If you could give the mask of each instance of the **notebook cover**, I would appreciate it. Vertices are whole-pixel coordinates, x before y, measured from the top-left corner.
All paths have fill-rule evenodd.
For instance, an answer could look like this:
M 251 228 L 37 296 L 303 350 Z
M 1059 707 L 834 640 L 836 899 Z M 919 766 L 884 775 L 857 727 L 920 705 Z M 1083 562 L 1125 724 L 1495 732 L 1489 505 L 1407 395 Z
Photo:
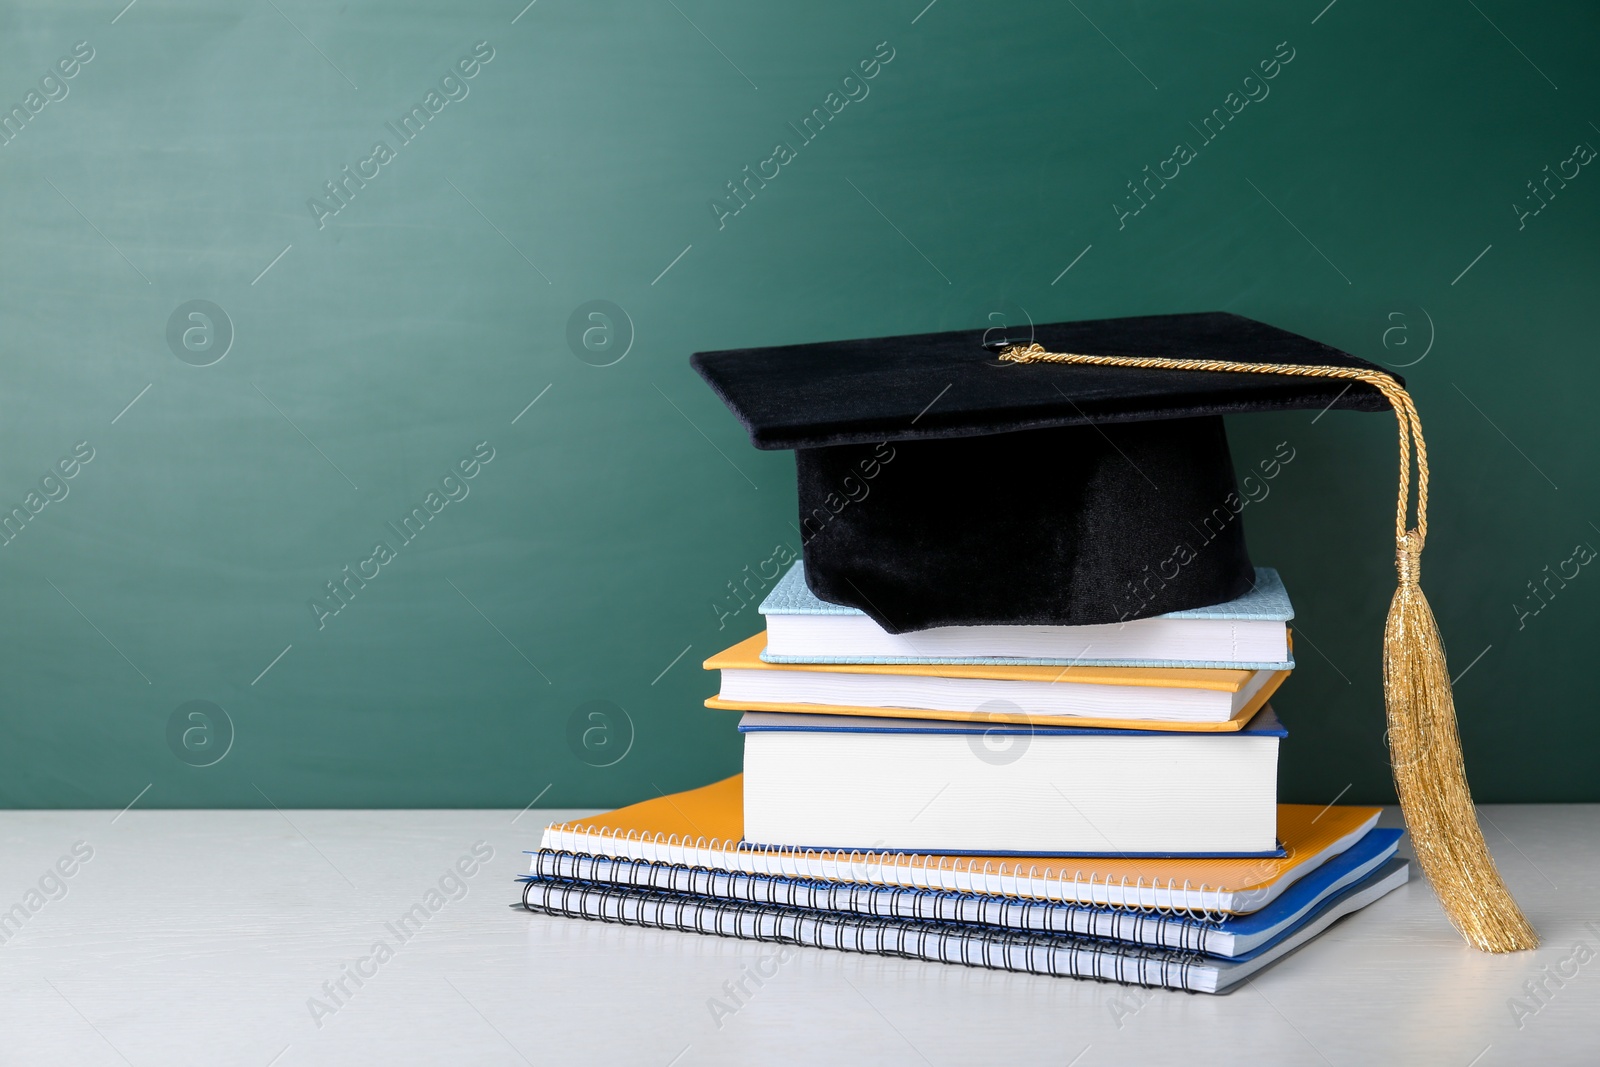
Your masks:
M 1285 926 L 1283 934 L 1308 917 L 1323 897 L 1335 891 L 1342 892 L 1349 883 L 1341 884 L 1346 874 L 1368 863 L 1375 867 L 1388 863 L 1397 851 L 1403 830 L 1376 827 L 1342 855 L 1324 864 L 1314 872 L 1297 881 L 1270 904 L 1257 912 L 1231 916 L 1216 925 L 1218 929 L 1242 939 L 1266 933 L 1290 915 L 1305 909 L 1306 915 Z M 1263 945 L 1249 951 L 1258 951 Z
M 1299 877 L 1298 868 L 1318 857 L 1337 842 L 1375 824 L 1381 809 L 1374 807 L 1279 804 L 1277 834 L 1286 854 L 1282 857 L 1246 859 L 1124 859 L 1115 857 L 1097 861 L 1093 873 L 1099 882 L 1123 885 L 1186 885 L 1212 892 L 1252 896 L 1286 876 Z M 685 848 L 697 842 L 735 844 L 743 839 L 743 775 L 737 775 L 699 788 L 654 798 L 585 819 L 550 826 L 546 831 L 587 832 L 594 835 L 682 841 Z M 1001 878 L 1007 869 L 1040 879 L 1077 880 L 1083 869 L 1057 858 L 903 854 L 877 857 L 880 863 L 912 869 L 928 867 L 957 872 L 968 871 L 977 876 L 998 866 Z M 866 861 L 860 852 L 839 857 Z M 818 853 L 817 860 L 832 859 L 831 853 Z

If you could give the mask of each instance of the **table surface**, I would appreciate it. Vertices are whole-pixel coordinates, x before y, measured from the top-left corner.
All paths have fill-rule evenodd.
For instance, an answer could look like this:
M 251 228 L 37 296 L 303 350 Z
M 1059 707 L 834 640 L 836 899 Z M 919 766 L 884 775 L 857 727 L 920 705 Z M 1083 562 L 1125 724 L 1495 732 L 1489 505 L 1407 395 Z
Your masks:
M 508 907 L 544 823 L 587 813 L 526 811 L 97 811 L 0 813 L 0 936 L 0 1063 L 102 1065 L 512 1064 L 562 1062 L 684 1067 L 696 1064 L 815 1063 L 819 1055 L 853 1063 L 1102 1065 L 1115 1063 L 1491 1065 L 1600 1062 L 1600 806 L 1485 806 L 1483 825 L 1502 872 L 1546 941 L 1539 951 L 1494 958 L 1467 948 L 1449 927 L 1426 885 L 1416 879 L 1225 997 L 1191 995 L 801 948 L 746 994 L 728 991 L 774 946 L 550 917 Z M 417 904 L 429 917 L 396 935 L 391 928 Z

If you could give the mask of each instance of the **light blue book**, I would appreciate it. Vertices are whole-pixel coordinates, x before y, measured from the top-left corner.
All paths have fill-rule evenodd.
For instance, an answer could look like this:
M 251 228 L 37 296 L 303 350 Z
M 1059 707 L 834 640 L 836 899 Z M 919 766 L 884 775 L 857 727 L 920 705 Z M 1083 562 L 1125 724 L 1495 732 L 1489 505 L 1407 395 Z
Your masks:
M 860 610 L 818 599 L 805 584 L 802 561 L 795 561 L 758 608 L 767 623 L 767 644 L 761 659 L 775 663 L 1021 664 L 1219 668 L 1278 670 L 1293 668 L 1287 625 L 1295 614 L 1279 574 L 1271 568 L 1256 568 L 1256 586 L 1234 602 L 1121 623 L 1081 626 L 1017 625 L 940 627 L 891 635 Z

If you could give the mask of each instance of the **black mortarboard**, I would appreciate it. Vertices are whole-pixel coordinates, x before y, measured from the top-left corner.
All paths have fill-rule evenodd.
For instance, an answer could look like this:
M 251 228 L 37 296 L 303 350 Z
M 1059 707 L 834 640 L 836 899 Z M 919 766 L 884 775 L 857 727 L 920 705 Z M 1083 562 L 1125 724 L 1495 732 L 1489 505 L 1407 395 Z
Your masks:
M 1331 407 L 1394 412 L 1399 430 L 1400 470 L 1395 525 L 1398 584 L 1385 623 L 1383 669 L 1388 737 L 1397 793 L 1419 862 L 1457 929 L 1476 947 L 1497 953 L 1535 947 L 1539 938 L 1506 888 L 1486 847 L 1466 780 L 1443 641 L 1420 585 L 1420 560 L 1427 533 L 1428 461 L 1417 409 L 1399 377 L 1344 352 L 1234 314 L 1214 313 L 1101 320 L 1034 327 L 1029 337 L 988 343 L 994 331 L 972 331 L 697 354 L 692 363 L 746 426 L 757 448 L 796 450 L 805 577 L 818 597 L 860 609 L 894 632 L 945 624 L 1102 623 L 1221 603 L 1244 591 L 1250 575 L 1222 414 Z
M 997 361 L 993 331 L 974 330 L 696 354 L 692 364 L 745 425 L 756 448 L 796 450 L 800 529 L 807 584 L 823 600 L 859 608 L 892 633 L 943 625 L 1108 623 L 1223 603 L 1244 594 L 1254 581 L 1239 513 L 1243 508 L 1221 418 L 1223 414 L 1332 407 L 1387 412 L 1389 403 L 1364 383 L 1149 369 L 1023 365 Z M 1054 351 L 1377 368 L 1337 349 L 1234 314 L 1209 313 L 1114 319 L 1036 326 L 1028 339 Z

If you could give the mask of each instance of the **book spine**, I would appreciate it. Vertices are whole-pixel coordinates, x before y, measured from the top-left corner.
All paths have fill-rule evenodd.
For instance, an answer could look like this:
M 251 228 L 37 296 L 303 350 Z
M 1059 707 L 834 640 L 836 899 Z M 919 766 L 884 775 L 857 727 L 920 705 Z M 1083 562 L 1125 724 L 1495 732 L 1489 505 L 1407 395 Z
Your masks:
M 1205 991 L 1199 980 L 1201 958 L 1193 954 L 1059 936 L 1009 934 L 935 924 L 702 900 L 690 901 L 664 894 L 535 880 L 526 883 L 522 903 L 532 910 L 563 916 L 631 925 L 924 960 L 1059 977 L 1081 977 L 1149 987 Z
M 1027 932 L 1085 936 L 1203 953 L 1209 950 L 1217 924 L 1144 912 L 927 890 L 781 878 L 624 859 L 542 850 L 534 855 L 530 873 L 540 879 L 620 885 L 753 904 L 936 922 L 986 925 Z
M 1043 871 L 1002 862 L 992 870 L 989 861 L 939 858 L 937 866 L 926 857 L 896 853 L 822 852 L 763 846 L 745 846 L 741 842 L 622 831 L 589 824 L 560 824 L 546 827 L 540 848 L 770 876 L 926 889 L 1182 915 L 1204 921 L 1225 919 L 1232 912 L 1251 910 L 1252 894 L 1221 887 L 1174 882 L 1132 882 L 1088 872 L 1048 868 Z

